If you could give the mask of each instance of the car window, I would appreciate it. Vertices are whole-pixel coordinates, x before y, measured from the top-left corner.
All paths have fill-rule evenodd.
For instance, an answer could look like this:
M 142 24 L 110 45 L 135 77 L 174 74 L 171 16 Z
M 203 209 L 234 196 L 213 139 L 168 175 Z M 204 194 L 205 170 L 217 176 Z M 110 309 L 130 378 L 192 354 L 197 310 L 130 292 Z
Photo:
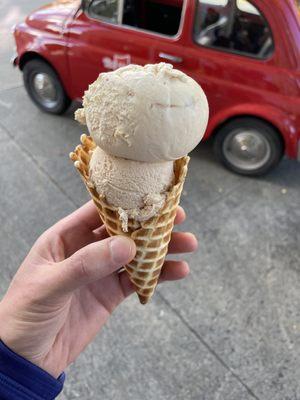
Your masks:
M 88 12 L 91 17 L 105 20 L 113 23 L 127 25 L 135 28 L 153 32 L 170 36 L 173 36 L 177 34 L 179 30 L 183 5 L 183 0 L 94 0 L 89 4 Z
M 269 26 L 265 18 L 259 10 L 248 0 L 196 0 L 197 4 L 194 25 L 194 39 L 196 43 L 203 46 L 216 48 L 245 55 L 254 56 L 260 58 L 268 58 L 272 53 L 274 49 L 273 37 Z

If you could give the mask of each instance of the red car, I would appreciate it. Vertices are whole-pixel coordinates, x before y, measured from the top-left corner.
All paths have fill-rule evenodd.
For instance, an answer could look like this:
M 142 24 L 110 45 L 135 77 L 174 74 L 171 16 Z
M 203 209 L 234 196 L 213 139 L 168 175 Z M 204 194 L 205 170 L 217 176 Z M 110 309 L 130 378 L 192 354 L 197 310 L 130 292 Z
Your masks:
M 245 175 L 261 175 L 276 165 L 284 154 L 291 158 L 300 158 L 300 17 L 298 0 L 84 0 L 56 0 L 29 15 L 26 20 L 15 27 L 14 33 L 17 49 L 17 55 L 13 62 L 23 73 L 25 86 L 30 97 L 42 109 L 51 113 L 59 114 L 65 111 L 73 99 L 81 99 L 85 89 L 103 71 L 108 71 L 130 63 L 143 64 L 163 61 L 171 63 L 192 77 L 202 85 L 208 97 L 211 113 L 205 138 L 213 137 L 217 155 L 228 168 Z

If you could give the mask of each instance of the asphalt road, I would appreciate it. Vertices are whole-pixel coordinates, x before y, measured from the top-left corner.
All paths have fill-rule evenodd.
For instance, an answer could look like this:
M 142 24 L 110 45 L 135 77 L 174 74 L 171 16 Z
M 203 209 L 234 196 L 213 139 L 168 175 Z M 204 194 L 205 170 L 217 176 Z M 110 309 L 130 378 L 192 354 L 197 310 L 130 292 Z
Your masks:
M 60 399 L 151 400 L 300 400 L 300 257 L 299 253 L 300 235 L 300 164 L 285 159 L 277 169 L 264 178 L 256 179 L 243 178 L 226 171 L 215 161 L 209 144 L 204 144 L 194 151 L 182 201 L 187 211 L 188 217 L 183 229 L 191 230 L 198 236 L 200 243 L 199 251 L 189 259 L 192 273 L 185 281 L 161 286 L 151 303 L 145 307 L 140 306 L 135 296 L 126 301 L 115 313 L 103 331 L 67 372 L 67 383 Z M 62 117 L 49 116 L 37 110 L 28 98 L 23 88 L 20 73 L 9 66 L 13 43 L 9 34 L 9 27 L 42 1 L 1 0 L 0 7 L 0 156 L 1 163 L 0 182 L 0 295 L 4 294 L 10 280 L 35 239 L 50 225 L 88 200 L 88 196 L 68 157 L 68 153 L 78 144 L 81 129 L 73 120 L 74 108 Z

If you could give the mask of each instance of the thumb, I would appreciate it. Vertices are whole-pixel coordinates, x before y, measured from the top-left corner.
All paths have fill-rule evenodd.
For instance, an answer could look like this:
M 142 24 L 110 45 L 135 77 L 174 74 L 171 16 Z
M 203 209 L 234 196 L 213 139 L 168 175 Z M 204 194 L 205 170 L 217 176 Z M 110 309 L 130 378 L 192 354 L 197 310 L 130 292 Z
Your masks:
M 136 250 L 135 244 L 133 240 L 127 237 L 121 236 L 114 236 L 101 241 L 92 243 L 81 249 L 65 260 L 58 263 L 57 273 L 53 283 L 55 292 L 61 292 L 72 291 L 86 284 L 103 278 L 117 270 L 123 265 L 129 262 L 134 257 Z

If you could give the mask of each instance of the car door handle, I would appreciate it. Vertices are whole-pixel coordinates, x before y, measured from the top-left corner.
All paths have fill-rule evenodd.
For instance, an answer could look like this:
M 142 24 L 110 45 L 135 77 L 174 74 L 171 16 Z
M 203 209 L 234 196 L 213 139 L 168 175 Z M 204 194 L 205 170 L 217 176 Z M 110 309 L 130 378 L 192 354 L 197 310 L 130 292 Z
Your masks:
M 160 52 L 159 54 L 159 58 L 164 59 L 170 61 L 174 63 L 178 63 L 182 62 L 182 58 L 180 57 L 169 54 L 168 53 Z

